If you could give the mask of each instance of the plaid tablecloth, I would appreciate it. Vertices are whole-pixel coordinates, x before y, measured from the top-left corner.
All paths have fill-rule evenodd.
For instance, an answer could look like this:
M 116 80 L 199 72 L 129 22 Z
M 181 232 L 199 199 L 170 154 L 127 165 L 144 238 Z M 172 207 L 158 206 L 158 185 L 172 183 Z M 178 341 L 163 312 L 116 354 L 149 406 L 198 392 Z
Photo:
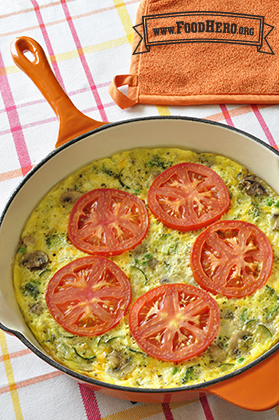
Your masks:
M 27 172 L 53 149 L 57 138 L 58 123 L 52 110 L 35 86 L 13 63 L 10 53 L 10 43 L 15 37 L 25 35 L 38 41 L 44 49 L 57 78 L 76 106 L 88 116 L 101 121 L 115 121 L 136 117 L 158 115 L 179 115 L 199 117 L 234 126 L 254 135 L 276 148 L 279 141 L 278 106 L 223 105 L 188 107 L 145 106 L 139 105 L 124 111 L 117 107 L 108 94 L 108 86 L 115 75 L 128 73 L 132 50 L 133 25 L 140 0 L 1 0 L 0 6 L 0 211 L 4 206 L 9 196 Z M 0 420 L 66 419 L 115 420 L 133 419 L 172 420 L 184 419 L 192 420 L 247 420 L 251 419 L 268 420 L 279 419 L 279 407 L 260 413 L 247 411 L 236 407 L 214 396 L 208 396 L 195 401 L 166 404 L 146 404 L 117 400 L 92 391 L 49 366 L 34 355 L 16 338 L 0 331 Z

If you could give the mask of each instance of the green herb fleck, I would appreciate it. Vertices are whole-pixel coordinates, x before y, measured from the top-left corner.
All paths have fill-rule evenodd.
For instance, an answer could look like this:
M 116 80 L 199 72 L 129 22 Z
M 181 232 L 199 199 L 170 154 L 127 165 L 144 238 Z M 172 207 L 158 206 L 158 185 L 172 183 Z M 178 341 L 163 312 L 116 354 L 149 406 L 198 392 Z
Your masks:
M 270 207 L 271 205 L 272 207 L 273 202 L 274 201 L 270 198 L 269 197 L 266 201 L 266 205 Z
M 153 255 L 151 254 L 146 254 L 141 260 L 137 259 L 135 259 L 135 263 L 136 265 L 140 265 L 144 267 L 147 267 L 149 263 L 149 262 L 153 257 Z
M 144 258 L 145 260 L 149 260 L 153 258 L 152 254 L 146 254 Z
M 240 318 L 242 321 L 246 321 L 247 320 L 248 312 L 248 308 L 245 308 L 240 316 Z
M 24 246 L 20 246 L 18 249 L 18 252 L 22 254 L 24 254 L 26 252 L 26 248 Z
M 172 372 L 173 376 L 174 375 L 179 372 L 179 368 L 176 366 L 174 366 Z

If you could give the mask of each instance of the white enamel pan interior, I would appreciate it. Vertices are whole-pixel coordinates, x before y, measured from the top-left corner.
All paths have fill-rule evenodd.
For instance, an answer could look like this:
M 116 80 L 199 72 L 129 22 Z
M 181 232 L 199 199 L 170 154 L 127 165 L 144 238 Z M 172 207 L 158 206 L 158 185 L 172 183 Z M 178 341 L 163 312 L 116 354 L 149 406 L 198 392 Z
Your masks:
M 12 270 L 13 260 L 24 224 L 38 203 L 55 184 L 79 168 L 97 159 L 110 156 L 120 151 L 143 147 L 153 148 L 158 147 L 176 147 L 199 152 L 211 152 L 229 157 L 245 166 L 251 171 L 262 178 L 279 194 L 279 153 L 261 141 L 236 129 L 228 128 L 217 123 L 189 118 L 171 117 L 154 117 L 109 124 L 79 137 L 62 146 L 54 151 L 28 173 L 10 198 L 1 217 L 0 226 L 0 328 L 16 336 L 42 359 L 66 373 L 76 378 L 90 383 L 95 382 L 79 375 L 59 365 L 46 354 L 37 342 L 26 325 L 18 307 L 15 297 L 12 278 Z M 150 401 L 149 396 L 145 401 Z M 270 353 L 274 353 L 274 348 Z

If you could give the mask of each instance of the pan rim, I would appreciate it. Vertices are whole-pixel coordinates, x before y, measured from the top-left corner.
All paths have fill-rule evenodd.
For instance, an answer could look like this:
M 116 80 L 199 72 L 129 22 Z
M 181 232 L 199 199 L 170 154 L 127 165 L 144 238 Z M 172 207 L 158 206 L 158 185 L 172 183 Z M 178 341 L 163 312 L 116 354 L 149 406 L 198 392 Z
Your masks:
M 201 383 L 192 385 L 169 388 L 141 388 L 111 384 L 97 380 L 88 376 L 78 373 L 57 362 L 34 345 L 19 331 L 6 327 L 0 320 L 0 329 L 16 337 L 37 356 L 44 361 L 61 372 L 78 380 L 94 386 L 120 391 L 138 394 L 155 394 L 178 393 L 197 390 L 204 390 L 209 387 L 216 384 L 233 378 L 252 368 L 265 360 L 274 354 L 279 348 L 279 342 L 266 352 L 253 361 L 239 369 L 226 375 Z M 125 124 L 135 123 L 156 120 L 180 120 L 211 125 L 240 134 L 254 141 L 267 149 L 279 157 L 279 152 L 267 143 L 255 136 L 240 129 L 223 124 L 218 122 L 195 117 L 169 115 L 171 116 L 153 116 L 137 118 L 133 118 L 109 123 L 100 127 L 85 133 L 70 140 L 65 144 L 47 154 L 44 158 L 29 171 L 19 183 L 10 195 L 5 206 L 0 216 L 0 229 L 6 214 L 15 197 L 28 180 L 45 164 L 56 155 L 65 149 L 91 135 L 107 129 Z
M 179 393 L 187 391 L 205 390 L 211 386 L 236 377 L 266 360 L 278 351 L 279 343 L 276 344 L 270 349 L 252 362 L 235 371 L 212 380 L 191 385 L 184 385 L 179 387 L 161 388 L 144 388 L 112 384 L 98 380 L 93 378 L 76 372 L 59 363 L 54 359 L 53 359 L 31 343 L 21 332 L 5 327 L 0 321 L 0 329 L 16 337 L 37 356 L 51 366 L 65 374 L 93 386 L 116 390 L 121 391 L 138 394 L 156 394 Z

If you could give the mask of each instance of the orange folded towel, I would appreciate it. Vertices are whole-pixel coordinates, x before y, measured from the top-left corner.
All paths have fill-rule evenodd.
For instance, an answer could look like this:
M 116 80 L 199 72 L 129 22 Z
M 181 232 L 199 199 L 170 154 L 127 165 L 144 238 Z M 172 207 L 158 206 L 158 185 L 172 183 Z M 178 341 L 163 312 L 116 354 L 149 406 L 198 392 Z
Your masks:
M 123 109 L 138 103 L 165 105 L 184 105 L 222 103 L 279 103 L 279 1 L 274 0 L 143 0 L 139 7 L 134 28 L 135 33 L 129 74 L 115 76 L 108 91 L 116 103 Z M 129 86 L 127 97 L 119 88 L 125 84 Z

